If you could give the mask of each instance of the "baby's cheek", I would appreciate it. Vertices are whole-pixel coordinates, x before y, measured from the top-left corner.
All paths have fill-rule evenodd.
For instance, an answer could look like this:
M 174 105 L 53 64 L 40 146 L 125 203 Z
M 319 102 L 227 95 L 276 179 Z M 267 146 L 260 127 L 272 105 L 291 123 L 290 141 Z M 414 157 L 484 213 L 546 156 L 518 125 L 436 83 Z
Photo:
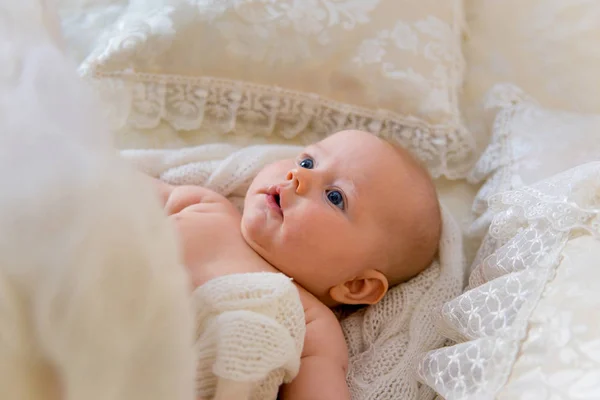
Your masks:
M 286 230 L 284 239 L 291 245 L 293 245 L 296 252 L 300 254 L 304 258 L 308 258 L 321 257 L 320 253 L 329 250 L 323 247 L 336 235 L 335 229 L 327 216 L 314 207 L 307 207 L 302 214 L 296 216 L 294 224 L 290 224 Z

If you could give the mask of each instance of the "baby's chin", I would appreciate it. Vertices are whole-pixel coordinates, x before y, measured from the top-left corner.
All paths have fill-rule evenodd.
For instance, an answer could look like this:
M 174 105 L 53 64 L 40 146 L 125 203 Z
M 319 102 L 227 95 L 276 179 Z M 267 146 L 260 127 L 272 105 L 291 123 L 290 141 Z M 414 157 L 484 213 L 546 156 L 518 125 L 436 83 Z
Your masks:
M 278 252 L 275 238 L 272 236 L 275 234 L 265 227 L 261 222 L 253 218 L 242 218 L 241 229 L 242 236 L 247 245 L 273 267 L 284 273 L 286 273 L 279 268 L 276 255 Z
M 254 249 L 255 243 L 253 232 L 254 231 L 245 220 L 245 215 L 243 214 L 241 222 L 241 225 L 240 229 L 242 236 L 244 240 L 248 245 L 250 247 Z
M 266 236 L 266 232 L 262 229 L 261 223 L 254 218 L 248 217 L 247 214 L 243 214 L 241 225 L 241 233 L 244 240 L 249 247 L 262 257 L 266 259 L 269 246 L 266 244 L 269 242 Z

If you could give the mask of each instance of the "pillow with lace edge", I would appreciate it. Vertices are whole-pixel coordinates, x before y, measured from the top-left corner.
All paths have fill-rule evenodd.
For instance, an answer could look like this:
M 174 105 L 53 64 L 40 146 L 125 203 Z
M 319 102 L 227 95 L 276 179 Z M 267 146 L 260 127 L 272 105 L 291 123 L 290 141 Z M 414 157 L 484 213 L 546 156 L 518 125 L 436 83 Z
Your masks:
M 476 258 L 466 291 L 443 306 L 438 331 L 457 344 L 426 353 L 418 368 L 420 379 L 447 400 L 495 398 L 507 388 L 524 396 L 528 392 L 520 392 L 516 386 L 506 386 L 514 372 L 531 324 L 537 318 L 534 312 L 549 282 L 554 278 L 566 244 L 572 239 L 585 235 L 591 235 L 600 240 L 600 162 L 589 162 L 536 183 L 494 194 L 489 201 L 490 210 L 494 217 Z
M 462 124 L 457 97 L 462 81 L 464 65 L 461 47 L 463 20 L 462 0 L 365 0 L 360 2 L 351 0 L 298 2 L 290 0 L 270 1 L 225 0 L 221 1 L 133 0 L 125 14 L 105 34 L 81 68 L 81 74 L 92 79 L 112 107 L 117 125 L 151 132 L 160 125 L 168 124 L 177 131 L 185 131 L 199 137 L 194 144 L 201 144 L 203 136 L 218 134 L 223 141 L 239 136 L 269 138 L 271 142 L 292 141 L 299 144 L 316 141 L 329 134 L 344 129 L 359 129 L 371 132 L 409 149 L 426 165 L 433 177 L 463 178 L 474 161 L 474 141 Z
M 482 238 L 486 233 L 494 214 L 488 208 L 488 199 L 495 194 L 532 184 L 573 167 L 589 162 L 600 160 L 600 114 L 581 114 L 560 110 L 554 110 L 545 108 L 515 85 L 506 83 L 494 85 L 485 97 L 484 106 L 491 129 L 491 141 L 467 177 L 468 182 L 475 184 L 483 183 L 475 198 L 472 208 L 473 213 L 477 218 L 468 230 L 469 235 Z

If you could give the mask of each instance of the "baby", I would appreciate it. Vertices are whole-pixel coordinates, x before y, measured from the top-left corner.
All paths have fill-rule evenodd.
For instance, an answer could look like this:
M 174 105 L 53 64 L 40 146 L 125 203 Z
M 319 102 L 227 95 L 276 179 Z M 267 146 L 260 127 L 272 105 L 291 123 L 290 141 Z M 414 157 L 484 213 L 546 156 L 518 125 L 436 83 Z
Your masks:
M 185 263 L 195 288 L 214 278 L 230 274 L 253 272 L 280 272 L 295 280 L 305 312 L 306 332 L 299 373 L 293 381 L 281 388 L 280 395 L 282 399 L 350 399 L 346 378 L 348 354 L 341 328 L 331 308 L 340 305 L 370 305 L 379 302 L 390 287 L 410 279 L 429 266 L 436 254 L 441 231 L 441 216 L 434 186 L 428 174 L 405 150 L 397 148 L 368 133 L 357 131 L 342 131 L 306 148 L 295 160 L 280 161 L 266 167 L 257 175 L 247 192 L 243 214 L 222 196 L 201 187 L 189 186 L 172 186 L 157 181 L 165 210 L 175 224 L 181 241 Z

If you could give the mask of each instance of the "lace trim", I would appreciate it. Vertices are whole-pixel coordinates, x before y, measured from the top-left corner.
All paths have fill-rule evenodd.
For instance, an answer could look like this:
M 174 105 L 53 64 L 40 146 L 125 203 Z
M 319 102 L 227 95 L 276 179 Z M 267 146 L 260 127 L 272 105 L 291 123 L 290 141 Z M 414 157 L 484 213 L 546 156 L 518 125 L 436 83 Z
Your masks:
M 431 386 L 446 399 L 472 399 L 493 398 L 507 381 L 528 327 L 528 320 L 548 281 L 553 277 L 564 246 L 573 235 L 583 231 L 600 238 L 600 163 L 590 163 L 558 175 L 538 184 L 495 195 L 490 200 L 490 211 L 496 213 L 476 260 L 468 291 L 445 305 L 442 311 L 443 322 L 440 327 L 444 334 L 460 344 L 427 353 L 419 366 L 419 374 L 423 382 Z
M 276 134 L 285 139 L 299 138 L 304 143 L 310 143 L 321 139 L 330 133 L 346 129 L 358 129 L 370 132 L 410 150 L 424 163 L 434 177 L 445 176 L 451 179 L 464 177 L 473 163 L 475 143 L 460 122 L 445 124 L 433 125 L 413 116 L 403 116 L 387 110 L 372 110 L 329 100 L 316 95 L 245 82 L 207 77 L 194 77 L 126 72 L 81 71 L 81 72 L 91 77 L 92 83 L 109 104 L 120 104 L 113 111 L 112 119 L 116 128 L 121 128 L 127 124 L 138 129 L 153 129 L 164 120 L 177 130 L 190 131 L 200 129 L 214 133 L 227 134 L 233 132 L 240 135 L 255 136 L 269 136 Z
M 474 184 L 478 184 L 485 180 L 474 200 L 472 207 L 473 214 L 479 217 L 468 230 L 467 235 L 474 237 L 480 237 L 485 234 L 485 230 L 490 226 L 492 213 L 488 212 L 488 199 L 494 194 L 524 186 L 516 169 L 518 158 L 511 145 L 512 135 L 511 127 L 514 116 L 537 104 L 533 99 L 528 96 L 517 86 L 510 84 L 496 84 L 489 92 L 484 100 L 484 109 L 491 112 L 495 113 L 490 144 L 482 154 L 466 177 L 467 181 Z

